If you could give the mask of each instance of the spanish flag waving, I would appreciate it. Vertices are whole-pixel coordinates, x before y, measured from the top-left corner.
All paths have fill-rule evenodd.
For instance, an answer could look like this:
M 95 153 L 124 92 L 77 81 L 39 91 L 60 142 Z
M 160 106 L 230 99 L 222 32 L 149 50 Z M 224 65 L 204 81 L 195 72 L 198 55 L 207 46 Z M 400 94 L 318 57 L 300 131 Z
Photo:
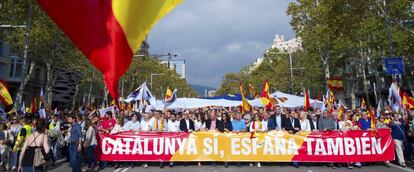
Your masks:
M 240 91 L 242 98 L 242 103 L 241 105 L 242 113 L 245 113 L 251 110 L 251 106 L 248 102 L 244 95 L 242 83 L 240 83 Z
M 118 99 L 118 80 L 127 70 L 132 60 L 132 56 L 139 47 L 154 24 L 180 3 L 183 0 L 37 0 L 38 3 L 56 23 L 59 28 L 64 32 L 83 53 L 95 67 L 103 73 L 105 83 L 113 99 Z
M 261 94 L 261 98 L 263 106 L 267 108 L 265 109 L 271 109 L 272 107 L 272 103 L 270 99 L 269 91 L 269 87 L 268 80 L 266 80 L 264 84 L 263 89 Z
M 309 108 L 310 110 L 311 105 L 310 104 L 309 92 L 307 91 L 310 91 L 305 89 L 304 96 L 304 109 L 306 112 Z
M 0 80 L 0 101 L 2 105 L 3 103 L 6 112 L 8 112 L 12 110 L 13 101 L 10 94 L 6 84 L 3 80 Z

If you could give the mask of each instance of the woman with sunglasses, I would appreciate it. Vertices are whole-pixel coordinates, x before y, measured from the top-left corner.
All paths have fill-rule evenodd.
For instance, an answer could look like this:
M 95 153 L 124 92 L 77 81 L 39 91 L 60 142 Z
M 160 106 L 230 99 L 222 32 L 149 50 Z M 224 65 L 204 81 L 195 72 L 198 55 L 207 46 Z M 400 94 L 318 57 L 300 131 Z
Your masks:
M 14 138 L 11 146 L 14 147 L 14 144 L 17 137 L 17 135 L 20 131 L 22 127 L 22 126 L 18 117 L 17 116 L 13 116 L 11 122 L 10 128 L 11 134 L 13 137 Z M 12 152 L 11 158 L 11 162 L 12 170 L 15 170 L 16 168 L 17 158 L 17 154 L 15 151 L 14 153 Z

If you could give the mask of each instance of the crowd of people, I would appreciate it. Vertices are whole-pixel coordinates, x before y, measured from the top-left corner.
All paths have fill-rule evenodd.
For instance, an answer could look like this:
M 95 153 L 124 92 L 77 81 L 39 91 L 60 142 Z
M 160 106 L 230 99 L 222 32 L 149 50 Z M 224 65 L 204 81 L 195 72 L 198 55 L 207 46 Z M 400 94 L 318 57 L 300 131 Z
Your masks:
M 306 111 L 302 109 L 286 109 L 276 106 L 271 110 L 254 109 L 250 112 L 242 113 L 236 108 L 204 108 L 182 111 L 155 111 L 147 113 L 139 113 L 128 110 L 122 110 L 115 113 L 109 111 L 102 115 L 98 114 L 96 111 L 83 113 L 72 111 L 62 111 L 49 115 L 47 119 L 41 119 L 38 114 L 30 114 L 14 113 L 5 115 L 1 114 L 0 140 L 1 168 L 5 170 L 42 171 L 49 166 L 54 166 L 59 159 L 68 160 L 73 172 L 86 171 L 93 171 L 110 166 L 117 168 L 123 166 L 137 166 L 137 163 L 129 162 L 118 163 L 112 162 L 98 162 L 94 154 L 98 141 L 96 137 L 97 133 L 115 134 L 123 131 L 150 132 L 195 132 L 200 131 L 235 132 L 265 132 L 275 130 L 283 130 L 293 134 L 302 131 L 332 131 L 337 130 L 341 131 L 354 130 L 373 130 L 371 123 L 371 112 L 357 108 L 353 110 L 347 110 L 343 112 L 313 109 Z M 407 162 L 414 162 L 414 110 L 397 113 L 385 108 L 375 119 L 375 128 L 390 128 L 392 137 L 395 144 L 396 163 L 405 168 Z M 347 168 L 362 167 L 361 163 L 356 162 L 346 164 Z M 261 168 L 261 162 L 249 163 L 250 166 L 256 165 Z M 339 164 L 329 164 L 332 168 L 336 168 Z M 299 167 L 300 163 L 294 162 L 292 166 Z M 144 168 L 148 167 L 148 163 L 141 163 Z M 173 167 L 175 162 L 169 162 L 169 166 Z M 164 168 L 164 163 L 159 163 L 160 168 Z M 389 166 L 391 162 L 384 162 L 384 165 Z M 227 167 L 229 165 L 226 161 L 223 166 Z M 86 165 L 83 170 L 81 164 Z M 202 165 L 199 161 L 198 166 Z

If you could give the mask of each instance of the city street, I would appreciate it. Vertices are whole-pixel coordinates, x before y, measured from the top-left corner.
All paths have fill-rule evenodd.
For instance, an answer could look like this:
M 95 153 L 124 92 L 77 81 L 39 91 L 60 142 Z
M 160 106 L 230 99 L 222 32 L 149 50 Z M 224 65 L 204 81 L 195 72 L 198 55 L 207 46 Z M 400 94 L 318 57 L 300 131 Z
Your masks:
M 231 172 L 235 171 L 240 172 L 249 172 L 253 171 L 258 172 L 266 172 L 275 171 L 282 172 L 280 171 L 299 172 L 344 172 L 348 171 L 359 172 L 412 172 L 413 169 L 408 167 L 404 168 L 394 165 L 390 167 L 386 167 L 381 165 L 372 165 L 359 168 L 354 167 L 351 171 L 344 166 L 333 169 L 330 167 L 321 165 L 307 166 L 303 166 L 296 168 L 288 164 L 283 166 L 275 165 L 271 166 L 267 164 L 262 164 L 261 168 L 255 167 L 249 167 L 248 164 L 243 164 L 243 166 L 239 167 L 234 164 L 230 164 L 229 168 L 225 168 L 222 164 L 217 164 L 217 166 L 211 165 L 204 165 L 199 167 L 195 164 L 191 164 L 187 166 L 180 165 L 172 167 L 166 166 L 162 169 L 156 165 L 159 164 L 151 164 L 148 168 L 144 168 L 141 166 L 137 166 L 133 168 L 129 167 L 119 168 L 118 169 L 112 168 L 107 168 L 103 170 L 100 170 L 100 172 L 156 172 L 166 172 L 164 171 L 173 172 L 192 172 L 196 171 L 215 172 Z M 64 172 L 72 170 L 68 165 L 68 163 L 61 163 L 63 162 L 57 164 L 56 168 L 53 168 L 48 171 L 53 172 Z

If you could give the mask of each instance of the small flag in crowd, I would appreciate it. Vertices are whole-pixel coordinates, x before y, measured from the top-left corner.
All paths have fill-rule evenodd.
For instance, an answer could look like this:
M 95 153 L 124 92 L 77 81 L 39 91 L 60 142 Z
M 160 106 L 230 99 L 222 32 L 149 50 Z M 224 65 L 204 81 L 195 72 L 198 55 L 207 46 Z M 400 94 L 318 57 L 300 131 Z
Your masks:
M 377 105 L 376 113 L 376 117 L 379 117 L 381 114 L 381 103 L 382 103 L 381 99 L 379 99 Z
M 261 98 L 262 104 L 266 109 L 271 109 L 272 105 L 270 98 L 269 91 L 269 87 L 268 80 L 266 80 L 264 84 L 263 89 L 261 94 Z
M 23 101 L 22 104 L 21 110 L 20 111 L 24 114 L 26 114 L 26 110 L 25 101 Z
M 401 105 L 402 103 L 402 96 L 401 91 L 398 85 L 393 81 L 391 85 L 390 84 L 389 92 L 388 101 L 389 105 L 394 105 L 396 104 Z
M 30 111 L 32 113 L 38 112 L 37 111 L 37 105 L 36 98 L 34 95 L 31 102 Z
M 254 87 L 251 83 L 248 84 L 249 88 L 249 91 L 251 95 L 251 97 L 256 98 L 258 98 L 258 94 Z
M 242 103 L 241 105 L 242 113 L 245 113 L 251 110 L 251 106 L 248 102 L 244 95 L 242 83 L 240 83 L 240 87 L 239 85 L 241 95 L 242 97 Z
M 6 84 L 3 80 L 0 80 L 0 101 L 3 105 L 5 109 L 6 112 L 8 112 L 12 110 L 13 108 L 13 101 Z
M 362 98 L 361 105 L 361 109 L 365 109 L 363 110 L 367 109 L 367 106 L 364 98 Z
M 403 105 L 405 108 L 405 109 L 409 110 L 414 109 L 414 98 L 409 96 L 405 91 L 403 94 Z
M 45 107 L 44 98 L 43 88 L 41 88 L 39 100 L 39 114 L 40 118 L 46 118 L 46 111 Z
M 306 111 L 311 107 L 310 103 L 309 94 L 308 90 L 305 89 L 304 100 L 304 110 Z
M 177 89 L 175 89 L 172 93 L 171 91 L 168 87 L 167 92 L 165 98 L 165 103 L 170 104 L 176 101 L 177 99 Z

